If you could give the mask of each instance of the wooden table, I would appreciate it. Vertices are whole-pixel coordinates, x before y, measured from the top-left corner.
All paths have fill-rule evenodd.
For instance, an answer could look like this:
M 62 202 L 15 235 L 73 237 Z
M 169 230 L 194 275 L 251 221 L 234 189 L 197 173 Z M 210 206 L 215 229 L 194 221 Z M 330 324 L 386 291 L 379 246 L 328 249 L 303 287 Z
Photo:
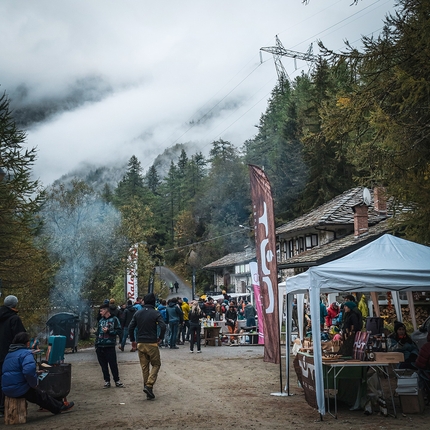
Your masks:
M 214 346 L 221 346 L 222 343 L 219 337 L 221 329 L 220 325 L 215 327 L 209 326 L 211 327 L 203 327 L 204 333 L 204 343 L 205 347 L 209 344 L 209 345 Z M 212 345 L 210 344 L 208 343 L 212 341 Z
M 246 332 L 244 333 L 239 333 L 235 334 L 227 333 L 223 333 L 222 337 L 223 336 L 227 336 L 231 339 L 237 337 L 237 338 L 242 337 L 247 337 L 245 336 L 254 337 L 252 342 L 248 343 L 243 343 L 245 345 L 258 345 L 258 338 L 259 334 L 258 332 L 254 332 L 250 333 L 251 332 Z M 255 336 L 257 337 L 257 342 L 254 342 Z M 238 343 L 241 344 L 243 344 L 242 343 Z

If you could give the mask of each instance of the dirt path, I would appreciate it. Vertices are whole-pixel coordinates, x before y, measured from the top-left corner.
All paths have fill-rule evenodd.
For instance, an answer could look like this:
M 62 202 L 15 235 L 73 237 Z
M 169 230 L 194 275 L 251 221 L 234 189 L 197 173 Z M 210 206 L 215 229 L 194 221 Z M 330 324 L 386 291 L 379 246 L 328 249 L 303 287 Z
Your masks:
M 142 390 L 142 377 L 136 353 L 130 353 L 128 344 L 125 352 L 118 351 L 120 374 L 126 388 L 102 389 L 102 375 L 93 349 L 81 350 L 74 354 L 68 354 L 65 361 L 72 363 L 72 387 L 68 398 L 76 403 L 73 410 L 58 416 L 38 411 L 35 405 L 29 403 L 27 424 L 14 426 L 13 429 L 66 429 L 70 430 L 89 429 L 162 429 L 193 428 L 277 429 L 355 429 L 364 427 L 368 430 L 385 429 L 429 429 L 430 407 L 426 407 L 425 414 L 404 416 L 400 413 L 397 419 L 377 415 L 365 416 L 362 411 L 351 412 L 345 407 L 340 406 L 338 421 L 327 415 L 321 423 L 318 413 L 307 405 L 292 370 L 290 390 L 294 395 L 289 397 L 276 397 L 269 394 L 280 391 L 279 366 L 263 362 L 263 346 L 219 347 L 202 347 L 203 354 L 190 354 L 186 345 L 177 350 L 162 349 L 162 367 L 154 391 L 157 399 L 148 402 Z

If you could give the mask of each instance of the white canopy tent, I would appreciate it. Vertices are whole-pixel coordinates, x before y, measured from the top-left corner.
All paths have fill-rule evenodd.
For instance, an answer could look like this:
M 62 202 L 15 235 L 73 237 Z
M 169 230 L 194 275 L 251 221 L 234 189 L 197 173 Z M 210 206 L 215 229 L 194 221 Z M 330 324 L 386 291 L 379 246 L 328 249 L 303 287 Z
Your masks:
M 311 315 L 319 315 L 320 293 L 355 291 L 356 292 L 405 291 L 424 291 L 430 289 L 430 247 L 425 246 L 386 234 L 376 240 L 344 257 L 322 265 L 311 267 L 307 272 L 286 279 L 287 312 L 291 311 L 292 294 L 301 294 L 308 293 L 310 301 L 310 307 Z M 320 414 L 325 415 L 324 390 L 322 364 L 322 354 L 320 344 L 321 335 L 319 324 L 312 324 L 312 335 L 314 342 L 315 383 L 318 408 Z M 287 316 L 287 339 L 291 339 L 291 317 Z M 289 368 L 289 353 L 287 353 L 287 373 Z

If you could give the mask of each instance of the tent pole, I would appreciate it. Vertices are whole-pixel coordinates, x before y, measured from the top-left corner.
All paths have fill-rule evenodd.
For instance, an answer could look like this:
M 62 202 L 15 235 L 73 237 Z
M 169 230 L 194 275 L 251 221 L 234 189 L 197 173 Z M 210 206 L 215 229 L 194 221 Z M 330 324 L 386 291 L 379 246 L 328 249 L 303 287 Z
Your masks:
M 280 392 L 271 393 L 272 396 L 287 396 L 288 394 L 283 391 L 282 376 L 282 364 L 281 343 L 281 324 L 277 324 L 278 328 L 278 332 L 279 352 L 279 361 L 280 381 Z M 280 321 L 279 310 L 278 308 L 278 321 Z M 288 336 L 288 329 L 286 325 L 286 330 Z M 288 318 L 288 308 L 286 312 Z M 288 352 L 288 346 L 287 348 L 287 354 Z M 286 340 L 286 345 L 287 343 L 287 338 Z

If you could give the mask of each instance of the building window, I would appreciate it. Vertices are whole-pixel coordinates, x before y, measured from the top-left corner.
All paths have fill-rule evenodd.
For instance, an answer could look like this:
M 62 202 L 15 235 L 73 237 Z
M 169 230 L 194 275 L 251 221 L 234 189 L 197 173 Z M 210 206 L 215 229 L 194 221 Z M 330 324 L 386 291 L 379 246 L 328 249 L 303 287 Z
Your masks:
M 312 247 L 318 246 L 318 235 L 316 234 L 312 234 L 311 238 L 312 242 Z
M 312 237 L 310 236 L 306 236 L 305 239 L 305 244 L 306 250 L 311 249 L 312 247 Z
M 288 258 L 292 258 L 294 255 L 294 244 L 293 240 L 290 240 L 288 243 Z
M 303 237 L 299 237 L 299 253 L 305 252 L 304 251 L 304 239 Z

